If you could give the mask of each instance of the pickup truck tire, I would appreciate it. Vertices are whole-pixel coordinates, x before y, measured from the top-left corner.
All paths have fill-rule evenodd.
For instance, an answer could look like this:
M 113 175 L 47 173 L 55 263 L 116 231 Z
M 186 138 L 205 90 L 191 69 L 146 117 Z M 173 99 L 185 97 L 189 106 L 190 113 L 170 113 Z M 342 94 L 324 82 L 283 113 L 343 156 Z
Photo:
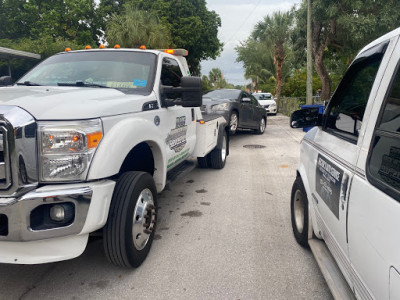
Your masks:
M 266 120 L 263 116 L 259 122 L 259 125 L 256 131 L 256 133 L 261 135 L 262 134 L 265 132 L 266 124 Z
M 154 180 L 150 174 L 143 172 L 130 171 L 122 174 L 116 184 L 110 206 L 107 223 L 103 229 L 103 242 L 105 253 L 109 261 L 116 265 L 124 267 L 135 268 L 139 266 L 145 259 L 149 251 L 153 241 L 155 229 L 157 213 L 157 193 Z
M 224 129 L 221 144 L 211 151 L 209 155 L 210 157 L 210 166 L 215 169 L 221 169 L 225 166 L 227 155 L 227 134 L 225 130 Z
M 231 135 L 235 135 L 238 127 L 238 114 L 235 112 L 231 112 L 230 116 L 229 117 L 229 131 Z
M 300 245 L 306 248 L 310 247 L 309 246 L 308 241 L 308 200 L 307 195 L 305 191 L 304 185 L 301 179 L 301 177 L 297 177 L 293 185 L 291 195 L 291 219 L 293 232 L 296 240 Z

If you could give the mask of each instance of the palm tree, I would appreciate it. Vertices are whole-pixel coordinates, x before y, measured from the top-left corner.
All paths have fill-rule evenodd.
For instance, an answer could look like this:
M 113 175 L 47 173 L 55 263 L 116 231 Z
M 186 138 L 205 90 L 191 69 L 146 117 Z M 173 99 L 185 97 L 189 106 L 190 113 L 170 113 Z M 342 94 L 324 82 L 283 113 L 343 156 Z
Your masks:
M 158 17 L 152 12 L 136 9 L 136 7 L 128 3 L 121 15 L 113 14 L 107 24 L 106 29 L 106 36 L 107 40 L 110 45 L 118 44 L 122 47 L 131 48 L 138 48 L 142 45 L 144 45 L 148 48 L 167 48 L 171 42 L 169 30 L 164 25 L 160 23 Z
M 255 28 L 251 36 L 256 40 L 257 40 L 273 47 L 273 53 L 275 66 L 276 76 L 276 95 L 279 99 L 281 93 L 282 83 L 282 68 L 286 58 L 286 53 L 285 46 L 289 39 L 289 30 L 291 26 L 292 22 L 292 14 L 289 12 L 276 12 L 271 16 L 268 15 L 264 17 L 264 20 L 256 24 Z

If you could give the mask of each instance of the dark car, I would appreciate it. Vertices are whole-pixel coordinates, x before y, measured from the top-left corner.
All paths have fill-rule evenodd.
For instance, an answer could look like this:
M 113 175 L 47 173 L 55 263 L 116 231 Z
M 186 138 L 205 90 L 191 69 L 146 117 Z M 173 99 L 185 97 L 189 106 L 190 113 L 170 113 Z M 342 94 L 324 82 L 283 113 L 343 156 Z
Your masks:
M 201 108 L 203 114 L 219 114 L 224 116 L 229 123 L 231 134 L 235 134 L 238 128 L 249 129 L 255 129 L 259 134 L 263 134 L 265 130 L 267 122 L 267 114 L 265 110 L 253 96 L 247 92 L 236 89 L 219 89 L 217 90 L 211 91 L 203 95 L 203 104 Z

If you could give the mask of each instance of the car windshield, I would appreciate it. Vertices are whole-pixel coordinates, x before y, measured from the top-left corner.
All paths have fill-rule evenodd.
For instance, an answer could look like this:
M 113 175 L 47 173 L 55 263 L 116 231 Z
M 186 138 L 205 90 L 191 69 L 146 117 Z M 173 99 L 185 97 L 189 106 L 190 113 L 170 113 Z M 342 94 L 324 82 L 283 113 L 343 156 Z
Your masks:
M 254 97 L 258 100 L 271 100 L 273 99 L 272 94 L 267 93 L 265 94 L 253 94 Z
M 239 96 L 241 91 L 239 90 L 215 90 L 204 94 L 204 97 L 213 98 L 220 98 L 237 99 Z
M 150 93 L 153 87 L 156 59 L 156 55 L 152 53 L 125 51 L 106 51 L 102 50 L 96 51 L 91 50 L 86 52 L 67 52 L 56 55 L 49 58 L 30 71 L 17 82 L 17 85 L 71 86 L 98 88 L 114 88 L 127 93 L 133 93 L 146 94 Z

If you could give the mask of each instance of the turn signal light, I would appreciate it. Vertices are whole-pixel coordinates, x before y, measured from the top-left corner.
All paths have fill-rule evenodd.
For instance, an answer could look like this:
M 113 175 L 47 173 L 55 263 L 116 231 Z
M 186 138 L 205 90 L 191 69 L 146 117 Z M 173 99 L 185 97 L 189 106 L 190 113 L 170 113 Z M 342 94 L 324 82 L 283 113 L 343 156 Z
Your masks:
M 102 137 L 102 132 L 95 132 L 93 133 L 89 133 L 86 135 L 87 139 L 87 146 L 89 149 L 92 148 L 96 148 L 98 145 Z

